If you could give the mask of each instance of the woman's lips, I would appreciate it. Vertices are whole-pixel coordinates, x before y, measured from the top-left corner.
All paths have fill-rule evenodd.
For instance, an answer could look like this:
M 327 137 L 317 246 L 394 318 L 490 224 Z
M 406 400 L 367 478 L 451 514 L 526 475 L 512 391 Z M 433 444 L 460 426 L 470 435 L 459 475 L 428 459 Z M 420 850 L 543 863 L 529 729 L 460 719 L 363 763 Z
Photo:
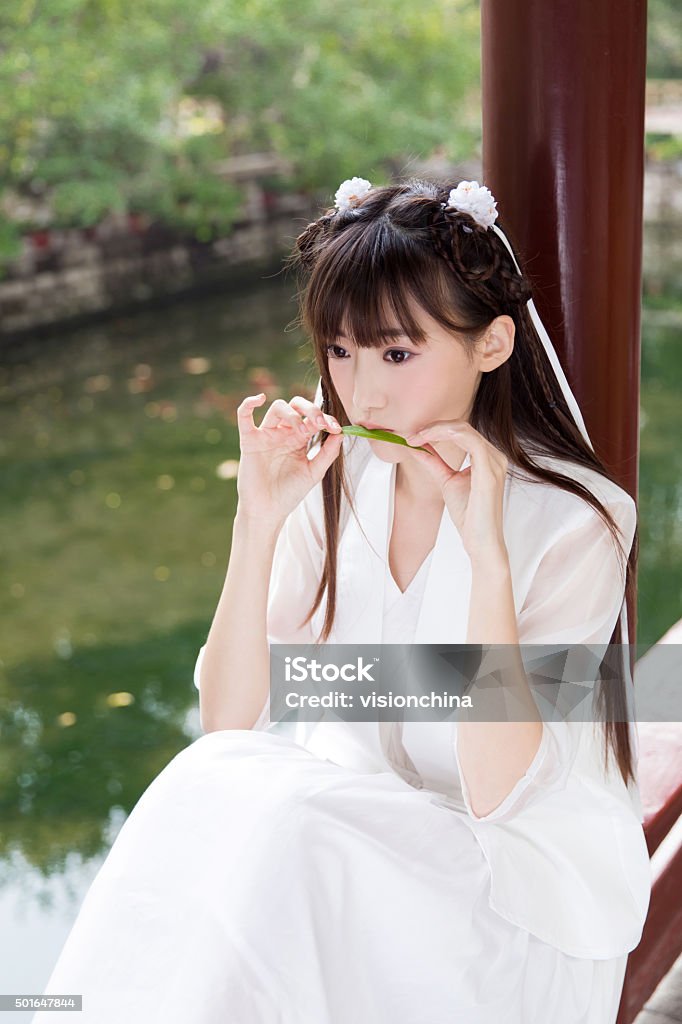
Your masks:
M 380 429 L 392 432 L 392 428 L 388 427 L 378 424 L 366 421 L 358 421 L 358 424 L 368 429 Z

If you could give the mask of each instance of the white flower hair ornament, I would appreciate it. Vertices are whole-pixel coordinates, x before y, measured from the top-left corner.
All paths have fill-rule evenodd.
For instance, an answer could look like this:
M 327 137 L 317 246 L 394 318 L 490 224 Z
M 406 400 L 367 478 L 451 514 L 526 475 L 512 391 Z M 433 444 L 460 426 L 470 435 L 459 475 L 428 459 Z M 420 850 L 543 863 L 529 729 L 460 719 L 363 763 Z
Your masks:
M 368 180 L 357 176 L 350 179 L 346 179 L 339 187 L 335 195 L 335 205 L 338 210 L 344 210 L 349 208 L 357 201 L 362 198 L 371 190 L 372 186 Z
M 442 204 L 443 208 L 448 208 L 469 214 L 480 226 L 487 229 L 493 226 L 498 214 L 496 209 L 497 203 L 489 189 L 474 180 L 460 182 L 456 188 L 451 190 L 447 202 Z M 473 230 L 463 225 L 465 231 L 471 232 Z

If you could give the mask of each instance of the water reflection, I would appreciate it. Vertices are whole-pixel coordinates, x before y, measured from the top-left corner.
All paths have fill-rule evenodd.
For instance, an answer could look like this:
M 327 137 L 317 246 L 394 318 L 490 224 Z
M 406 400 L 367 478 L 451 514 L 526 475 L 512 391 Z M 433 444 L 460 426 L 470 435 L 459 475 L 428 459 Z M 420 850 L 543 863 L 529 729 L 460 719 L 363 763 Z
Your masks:
M 277 281 L 246 295 L 201 301 L 11 348 L 3 354 L 0 417 L 3 462 L 2 519 L 4 644 L 0 669 L 2 764 L 0 857 L 20 850 L 29 865 L 47 875 L 61 870 L 73 850 L 88 860 L 108 848 L 107 829 L 112 808 L 128 813 L 148 784 L 178 751 L 199 734 L 196 690 L 191 682 L 194 660 L 208 629 L 224 577 L 236 499 L 235 480 L 239 447 L 234 411 L 245 394 L 265 391 L 270 401 L 281 395 L 313 394 L 316 377 L 308 371 L 308 349 L 299 333 L 284 330 L 295 314 L 292 285 Z

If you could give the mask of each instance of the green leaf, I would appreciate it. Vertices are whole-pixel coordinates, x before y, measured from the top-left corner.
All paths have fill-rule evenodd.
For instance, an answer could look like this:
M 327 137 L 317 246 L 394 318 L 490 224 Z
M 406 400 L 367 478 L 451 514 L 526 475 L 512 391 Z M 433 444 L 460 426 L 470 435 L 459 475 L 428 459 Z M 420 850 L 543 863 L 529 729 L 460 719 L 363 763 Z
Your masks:
M 342 427 L 342 434 L 360 436 L 370 439 L 390 442 L 405 446 L 432 454 L 426 448 L 419 446 L 412 446 L 402 437 L 392 432 L 381 429 L 369 429 L 359 425 L 346 425 Z

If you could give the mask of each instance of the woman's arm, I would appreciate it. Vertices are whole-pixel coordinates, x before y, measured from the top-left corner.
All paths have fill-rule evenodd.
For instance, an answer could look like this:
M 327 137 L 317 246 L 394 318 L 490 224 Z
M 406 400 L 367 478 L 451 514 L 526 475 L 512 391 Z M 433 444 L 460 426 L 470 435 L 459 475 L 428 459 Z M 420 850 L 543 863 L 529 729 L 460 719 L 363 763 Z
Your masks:
M 503 686 L 514 687 L 516 697 L 527 710 L 527 721 L 501 722 L 457 721 L 457 747 L 461 767 L 473 812 L 480 817 L 487 815 L 499 805 L 530 766 L 538 750 L 542 736 L 543 724 L 528 684 L 518 644 L 519 640 L 508 555 L 506 549 L 490 556 L 486 561 L 472 560 L 472 585 L 467 644 L 499 644 L 508 645 L 504 653 L 505 677 Z
M 509 645 L 503 653 L 504 685 L 521 705 L 525 722 L 467 721 L 458 718 L 456 740 L 459 765 L 474 816 L 483 817 L 498 807 L 526 772 L 538 751 L 543 734 L 543 725 L 529 687 L 520 653 L 508 553 L 504 540 L 503 521 L 503 502 L 508 464 L 507 458 L 466 421 L 440 421 L 406 438 L 409 444 L 426 446 L 427 452 L 413 450 L 412 457 L 417 458 L 440 485 L 448 511 L 461 536 L 472 566 L 472 584 L 467 639 L 468 644 Z M 461 450 L 470 453 L 470 467 L 462 468 Z
M 282 525 L 251 519 L 238 511 L 233 524 L 232 541 L 228 569 L 219 601 L 206 641 L 201 670 L 200 693 L 200 719 L 203 732 L 231 729 L 251 729 L 267 700 L 270 683 L 270 658 L 267 634 L 267 604 L 275 547 Z

